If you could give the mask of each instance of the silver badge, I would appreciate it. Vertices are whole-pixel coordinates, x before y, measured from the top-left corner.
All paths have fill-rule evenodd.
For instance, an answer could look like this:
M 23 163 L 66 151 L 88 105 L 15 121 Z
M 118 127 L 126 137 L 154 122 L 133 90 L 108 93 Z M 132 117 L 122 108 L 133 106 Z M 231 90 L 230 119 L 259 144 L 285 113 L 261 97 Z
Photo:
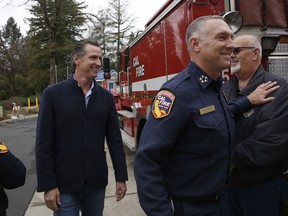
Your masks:
M 203 75 L 198 79 L 202 82 L 200 83 L 207 83 L 208 81 L 208 77 Z
M 247 118 L 248 117 L 252 116 L 254 112 L 254 109 L 252 109 L 248 111 L 244 113 L 243 112 L 243 116 Z

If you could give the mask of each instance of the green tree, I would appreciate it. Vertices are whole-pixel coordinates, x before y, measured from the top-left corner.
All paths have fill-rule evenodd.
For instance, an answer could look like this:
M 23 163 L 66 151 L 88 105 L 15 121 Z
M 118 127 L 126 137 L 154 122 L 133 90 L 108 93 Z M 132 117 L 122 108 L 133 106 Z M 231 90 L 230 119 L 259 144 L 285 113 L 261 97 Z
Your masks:
M 58 71 L 64 72 L 70 63 L 70 53 L 75 43 L 81 36 L 85 29 L 83 26 L 87 20 L 87 16 L 81 11 L 87 7 L 83 2 L 78 3 L 74 0 L 29 0 L 33 4 L 29 10 L 32 16 L 33 17 L 26 19 L 29 21 L 30 29 L 28 32 L 28 39 L 31 51 L 29 63 L 30 66 L 33 71 L 31 75 L 36 81 L 38 91 L 42 91 L 47 85 L 56 83 L 56 80 L 60 81 L 65 77 L 61 75 L 62 76 L 58 77 Z
M 133 28 L 134 30 L 134 24 L 135 18 L 131 18 L 132 16 L 127 14 L 127 9 L 129 5 L 129 1 L 127 0 L 110 0 L 109 5 L 109 12 L 111 20 L 112 34 L 116 44 L 116 50 L 117 66 L 117 70 L 120 71 L 120 60 L 122 48 L 124 46 L 129 42 L 130 36 L 132 33 Z
M 127 9 L 129 5 L 129 0 L 110 0 L 109 7 L 103 10 L 98 11 L 98 13 L 94 16 L 96 19 L 93 24 L 92 30 L 90 36 L 98 39 L 102 47 L 103 55 L 109 56 L 112 68 L 116 68 L 119 72 L 120 68 L 120 54 L 123 46 L 124 46 L 129 42 L 132 32 L 134 25 L 135 18 L 131 18 L 133 17 L 127 13 Z
M 90 37 L 92 38 L 96 38 L 101 45 L 102 53 L 104 56 L 105 54 L 110 52 L 111 46 L 109 46 L 109 45 L 113 39 L 111 36 L 111 24 L 109 16 L 107 9 L 103 9 L 105 10 L 99 10 L 98 13 L 93 17 L 97 19 L 96 20 L 92 20 L 92 25 L 93 23 L 92 30 L 90 33 Z
M 1 95 L 1 99 L 6 98 L 19 94 L 21 87 L 17 83 L 18 78 L 22 78 L 25 74 L 26 70 L 26 53 L 25 49 L 26 49 L 25 45 L 24 40 L 21 34 L 20 29 L 15 22 L 14 18 L 10 17 L 0 33 L 0 72 L 1 84 L 0 82 L 1 89 L 0 91 Z

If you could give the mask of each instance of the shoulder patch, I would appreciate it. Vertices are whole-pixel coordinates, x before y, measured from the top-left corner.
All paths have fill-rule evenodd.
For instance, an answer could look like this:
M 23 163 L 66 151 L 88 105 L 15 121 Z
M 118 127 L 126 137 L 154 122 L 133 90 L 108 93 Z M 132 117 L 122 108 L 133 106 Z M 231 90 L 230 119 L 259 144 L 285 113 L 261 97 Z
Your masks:
M 176 98 L 174 94 L 169 91 L 165 90 L 161 90 L 156 96 L 152 106 L 152 113 L 154 117 L 155 118 L 157 119 L 165 117 L 169 115 L 173 105 L 175 98 Z
M 8 151 L 8 149 L 6 145 L 2 142 L 0 144 L 0 154 L 5 153 L 9 152 Z

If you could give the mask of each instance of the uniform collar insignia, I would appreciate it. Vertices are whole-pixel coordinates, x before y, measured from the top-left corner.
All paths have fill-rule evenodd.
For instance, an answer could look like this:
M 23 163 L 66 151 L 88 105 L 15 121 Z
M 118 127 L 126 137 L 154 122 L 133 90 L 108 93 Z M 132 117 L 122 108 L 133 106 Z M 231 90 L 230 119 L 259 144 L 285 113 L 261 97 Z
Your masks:
M 200 77 L 199 78 L 200 82 L 203 83 L 203 84 L 208 82 L 208 77 L 203 75 Z

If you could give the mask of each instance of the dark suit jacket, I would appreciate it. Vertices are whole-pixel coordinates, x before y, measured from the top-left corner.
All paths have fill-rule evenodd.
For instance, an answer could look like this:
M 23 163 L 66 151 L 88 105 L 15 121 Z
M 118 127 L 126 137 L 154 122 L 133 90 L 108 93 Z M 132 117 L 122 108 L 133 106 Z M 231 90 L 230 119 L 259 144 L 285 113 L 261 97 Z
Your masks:
M 116 181 L 123 182 L 127 180 L 127 170 L 123 145 L 114 102 L 112 95 L 94 82 L 95 86 L 92 91 L 87 108 L 85 104 L 85 97 L 82 90 L 72 76 L 69 79 L 45 89 L 42 95 L 40 105 L 37 128 L 36 145 L 36 162 L 37 168 L 38 192 L 47 191 L 52 189 L 58 187 L 61 192 L 68 193 L 78 191 L 85 182 L 90 188 L 98 188 L 105 187 L 108 182 L 108 170 L 106 160 L 106 155 L 104 143 L 106 138 L 115 173 Z
M 260 66 L 246 87 L 241 91 L 238 90 L 238 81 L 236 77 L 230 80 L 223 85 L 223 89 L 225 92 L 227 97 L 228 103 L 233 103 L 234 101 L 249 95 L 253 91 L 261 84 L 270 81 L 276 81 L 280 88 L 276 91 L 268 95 L 276 97 L 272 102 L 259 106 L 254 107 L 237 118 L 236 123 L 236 131 L 232 153 L 232 161 L 236 169 L 231 173 L 231 185 L 244 186 L 259 183 L 273 177 L 281 176 L 283 172 L 287 170 L 288 166 L 288 159 L 287 155 L 288 151 L 288 123 L 288 85 L 285 80 L 269 72 L 266 72 L 262 66 Z

